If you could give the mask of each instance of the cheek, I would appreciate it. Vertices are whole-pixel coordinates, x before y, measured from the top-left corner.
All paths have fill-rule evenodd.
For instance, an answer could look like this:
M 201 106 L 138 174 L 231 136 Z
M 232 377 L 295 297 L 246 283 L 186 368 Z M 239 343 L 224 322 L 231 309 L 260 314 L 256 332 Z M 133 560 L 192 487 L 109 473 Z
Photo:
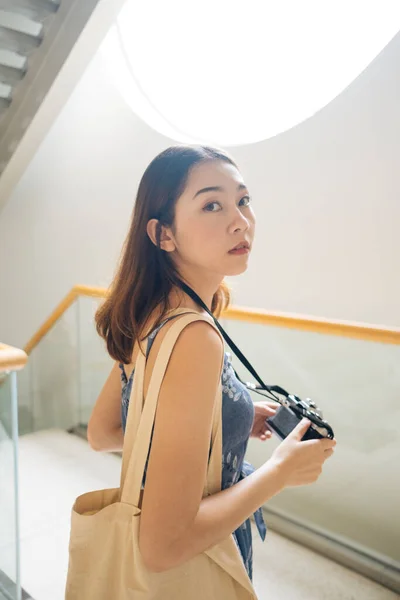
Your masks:
M 248 218 L 250 226 L 254 231 L 256 224 L 256 217 L 254 212 L 251 208 L 250 210 L 250 214 Z
M 248 235 L 249 236 L 252 241 L 255 235 L 256 225 L 256 220 L 254 216 L 254 214 L 252 214 L 248 219 L 249 226 Z
M 203 251 L 207 252 L 207 248 L 211 245 L 215 245 L 221 237 L 220 234 L 222 224 L 216 219 L 210 218 L 208 219 L 197 216 L 189 216 L 182 218 L 177 226 L 177 239 L 182 247 L 188 248 L 193 250 L 201 247 Z

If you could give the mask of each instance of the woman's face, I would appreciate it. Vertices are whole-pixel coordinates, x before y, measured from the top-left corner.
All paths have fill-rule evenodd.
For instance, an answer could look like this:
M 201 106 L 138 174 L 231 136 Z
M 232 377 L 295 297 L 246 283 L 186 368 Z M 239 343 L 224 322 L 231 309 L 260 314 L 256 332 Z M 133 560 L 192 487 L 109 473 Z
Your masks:
M 184 192 L 177 201 L 175 211 L 173 260 L 182 274 L 195 271 L 200 274 L 222 277 L 241 274 L 246 270 L 255 232 L 255 219 L 248 190 L 239 171 L 231 164 L 221 161 L 210 161 L 198 165 L 191 170 Z M 248 250 L 241 253 L 229 253 L 232 249 L 242 242 L 248 244 Z

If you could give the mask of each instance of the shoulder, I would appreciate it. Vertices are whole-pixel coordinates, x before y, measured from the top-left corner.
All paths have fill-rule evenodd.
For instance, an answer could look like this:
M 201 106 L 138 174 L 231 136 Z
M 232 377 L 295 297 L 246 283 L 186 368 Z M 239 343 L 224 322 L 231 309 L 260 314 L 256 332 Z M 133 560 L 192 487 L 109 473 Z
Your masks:
M 188 344 L 196 345 L 200 344 L 206 346 L 210 349 L 214 349 L 220 351 L 223 347 L 223 341 L 221 335 L 211 321 L 205 317 L 201 316 L 200 317 L 186 325 L 182 331 L 178 339 L 182 342 Z M 181 318 L 182 317 L 178 317 L 177 320 Z
M 222 366 L 224 355 L 224 346 L 222 336 L 211 321 L 206 318 L 202 317 L 186 325 L 179 335 L 175 344 L 173 354 L 178 354 L 181 358 L 194 363 L 203 370 L 208 367 L 213 363 Z M 171 322 L 171 326 L 175 320 L 181 319 L 179 317 Z M 204 364 L 200 365 L 201 360 Z
M 177 326 L 178 322 L 186 317 L 191 317 L 195 319 L 188 323 L 183 327 L 176 340 L 175 346 L 184 347 L 189 351 L 197 348 L 200 350 L 206 348 L 211 352 L 219 354 L 223 353 L 224 347 L 223 338 L 211 318 L 207 315 L 191 313 L 185 313 L 177 315 L 164 319 L 159 326 L 155 327 L 149 337 L 151 347 L 157 348 L 172 327 Z
M 202 380 L 214 380 L 216 373 L 221 376 L 224 362 L 224 346 L 222 337 L 212 322 L 201 316 L 194 321 L 186 324 L 179 334 L 174 344 L 168 364 L 167 373 L 167 379 L 175 381 L 177 386 L 182 385 L 183 380 L 190 381 L 195 384 Z M 157 360 L 158 354 L 163 341 L 171 327 L 184 316 L 179 315 L 165 324 L 155 339 L 148 356 L 148 374 L 149 378 Z

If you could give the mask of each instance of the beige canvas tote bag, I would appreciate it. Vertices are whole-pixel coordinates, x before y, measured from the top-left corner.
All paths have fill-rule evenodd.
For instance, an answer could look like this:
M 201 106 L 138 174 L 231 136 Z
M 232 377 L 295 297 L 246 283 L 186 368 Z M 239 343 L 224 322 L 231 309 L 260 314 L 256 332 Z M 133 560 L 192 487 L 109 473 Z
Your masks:
M 65 600 L 257 600 L 256 594 L 243 563 L 238 547 L 232 535 L 221 542 L 179 566 L 160 573 L 149 572 L 145 567 L 140 553 L 138 538 L 141 510 L 141 485 L 150 443 L 160 389 L 174 345 L 179 335 L 187 325 L 197 320 L 205 320 L 218 331 L 210 319 L 192 311 L 180 309 L 170 312 L 180 316 L 176 317 L 161 343 L 150 381 L 147 396 L 143 401 L 144 376 L 146 363 L 145 357 L 140 351 L 136 362 L 124 441 L 120 487 L 89 492 L 77 498 L 72 510 L 68 569 Z M 203 497 L 221 491 L 222 451 L 222 389 L 220 384 L 215 401 L 211 445 L 211 451 Z

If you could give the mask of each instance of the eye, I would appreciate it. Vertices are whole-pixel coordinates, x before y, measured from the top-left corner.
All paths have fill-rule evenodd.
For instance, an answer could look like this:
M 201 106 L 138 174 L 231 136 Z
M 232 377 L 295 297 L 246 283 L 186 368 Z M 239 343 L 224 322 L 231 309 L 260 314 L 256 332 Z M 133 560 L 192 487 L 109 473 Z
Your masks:
M 250 204 L 251 200 L 250 196 L 246 195 L 247 196 L 242 197 L 240 201 L 240 202 L 245 201 L 245 204 L 242 205 L 247 206 Z
M 221 205 L 217 202 L 211 202 L 205 206 L 203 210 L 207 212 L 219 212 L 217 211 L 212 209 L 213 206 L 218 205 L 220 206 Z

